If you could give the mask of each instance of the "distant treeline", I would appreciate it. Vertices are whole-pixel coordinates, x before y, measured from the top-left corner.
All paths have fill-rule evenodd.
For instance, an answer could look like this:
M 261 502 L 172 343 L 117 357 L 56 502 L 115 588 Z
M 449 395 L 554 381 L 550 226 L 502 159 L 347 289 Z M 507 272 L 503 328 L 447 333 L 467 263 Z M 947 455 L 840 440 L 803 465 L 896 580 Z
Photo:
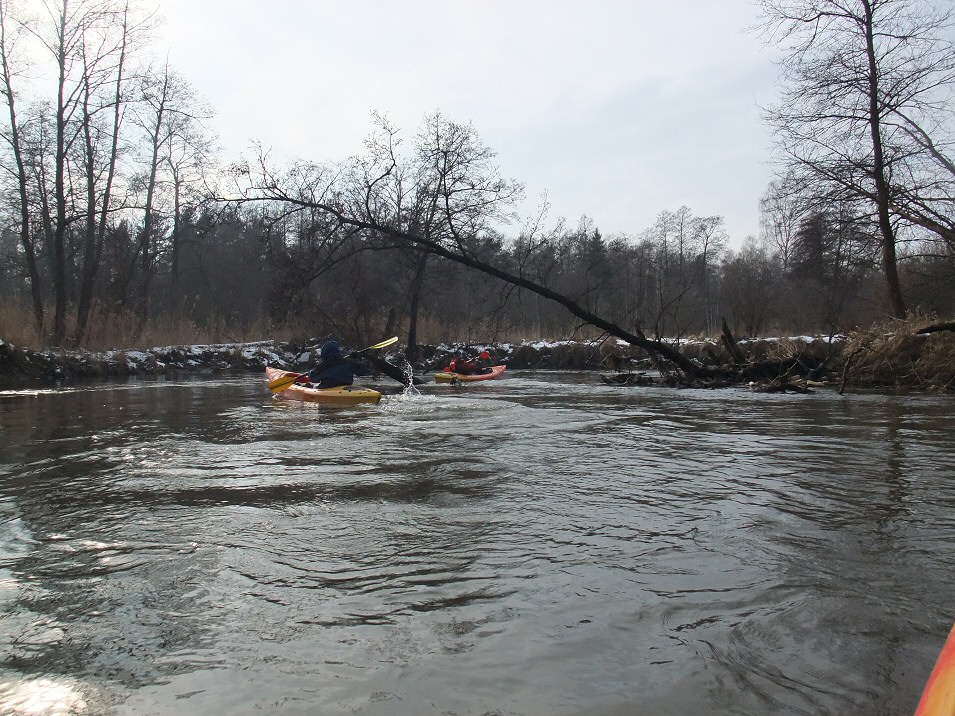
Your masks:
M 945 32 L 950 10 L 895 0 L 863 4 L 873 12 L 832 16 L 825 28 L 790 23 L 774 2 L 760 2 L 769 27 L 779 24 L 790 50 L 783 64 L 784 100 L 769 113 L 783 167 L 761 201 L 760 237 L 730 242 L 719 216 L 695 216 L 687 206 L 661 212 L 652 226 L 607 237 L 591 219 L 545 227 L 546 212 L 519 222 L 514 215 L 524 187 L 500 175 L 493 153 L 472 127 L 433 114 L 412 138 L 378 114 L 362 153 L 339 163 L 294 162 L 276 167 L 262 148 L 256 160 L 225 161 L 218 155 L 210 110 L 168 62 L 156 60 L 151 8 L 118 0 L 78 4 L 49 0 L 44 11 L 0 1 L 0 137 L 0 337 L 19 345 L 99 348 L 260 339 L 301 339 L 332 335 L 358 346 L 399 334 L 409 346 L 447 341 L 484 342 L 525 339 L 600 338 L 584 321 L 628 340 L 718 334 L 724 319 L 736 336 L 830 334 L 893 317 L 955 313 L 955 162 L 950 90 L 955 89 L 955 50 Z M 907 38 L 905 53 L 881 38 Z M 56 87 L 28 80 L 42 75 L 56 78 Z M 814 0 L 798 0 L 813 18 Z
M 328 246 L 314 227 L 280 221 L 264 222 L 251 210 L 205 210 L 181 216 L 175 242 L 166 234 L 158 243 L 149 274 L 130 278 L 126 271 L 137 243 L 125 222 L 107 231 L 85 345 L 97 348 L 198 341 L 334 335 L 359 345 L 387 335 L 407 333 L 411 311 L 418 312 L 418 343 L 497 341 L 540 338 L 593 337 L 594 332 L 581 327 L 561 306 L 463 266 L 410 250 L 377 246 L 361 238 Z M 586 219 L 573 230 L 560 230 L 535 247 L 532 266 L 526 263 L 523 243 L 498 240 L 481 248 L 494 264 L 544 278 L 548 286 L 623 326 L 639 326 L 646 334 L 670 337 L 718 334 L 724 316 L 737 336 L 831 334 L 850 326 L 869 325 L 886 314 L 877 256 L 862 239 L 846 241 L 845 228 L 824 214 L 814 215 L 801 224 L 786 255 L 750 240 L 740 250 L 728 250 L 719 217 L 695 217 L 686 209 L 662 213 L 655 225 L 638 236 L 605 237 Z M 29 285 L 13 233 L 1 234 L 3 260 L 0 269 L 0 297 L 8 307 L 0 316 L 6 338 L 23 345 L 49 344 L 48 334 L 30 330 Z M 943 313 L 955 306 L 955 257 L 922 257 L 903 260 L 903 282 L 909 302 L 926 313 Z M 143 327 L 130 309 L 130 296 L 149 280 L 149 318 Z M 73 306 L 79 293 L 80 268 L 72 264 L 66 274 Z M 51 282 L 43 243 L 38 246 L 39 279 L 45 286 Z

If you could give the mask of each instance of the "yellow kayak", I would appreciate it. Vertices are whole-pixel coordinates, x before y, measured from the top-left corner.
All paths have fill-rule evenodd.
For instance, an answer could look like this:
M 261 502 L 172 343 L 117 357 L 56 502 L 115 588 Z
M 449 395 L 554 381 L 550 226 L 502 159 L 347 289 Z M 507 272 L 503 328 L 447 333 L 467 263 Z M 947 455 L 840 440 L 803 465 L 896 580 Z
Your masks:
M 275 393 L 275 397 L 310 402 L 315 402 L 334 405 L 348 405 L 366 403 L 378 403 L 383 395 L 378 391 L 373 389 L 354 386 L 344 386 L 332 388 L 319 389 L 297 384 Z M 266 379 L 270 383 L 284 376 L 298 375 L 296 373 L 269 367 L 266 367 Z

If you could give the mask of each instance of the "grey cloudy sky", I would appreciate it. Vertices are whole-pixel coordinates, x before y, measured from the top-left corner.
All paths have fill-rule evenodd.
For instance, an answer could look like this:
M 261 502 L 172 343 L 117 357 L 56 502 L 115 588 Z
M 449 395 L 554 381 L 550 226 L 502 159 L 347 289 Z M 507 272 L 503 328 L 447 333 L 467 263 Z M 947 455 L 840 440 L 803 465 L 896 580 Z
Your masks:
M 526 184 L 528 216 L 546 192 L 552 221 L 564 216 L 572 226 L 585 214 L 606 234 L 637 234 L 650 226 L 661 211 L 687 206 L 698 216 L 723 215 L 733 245 L 758 232 L 758 202 L 770 178 L 768 131 L 760 120 L 760 106 L 772 101 L 776 76 L 772 51 L 745 29 L 758 19 L 749 0 L 376 0 L 158 0 L 163 21 L 160 45 L 168 50 L 170 61 L 216 109 L 214 124 L 228 159 L 246 152 L 255 139 L 280 156 L 332 161 L 359 152 L 374 111 L 383 112 L 410 140 L 425 115 L 438 111 L 455 121 L 472 123 L 486 144 L 494 149 L 503 174 Z

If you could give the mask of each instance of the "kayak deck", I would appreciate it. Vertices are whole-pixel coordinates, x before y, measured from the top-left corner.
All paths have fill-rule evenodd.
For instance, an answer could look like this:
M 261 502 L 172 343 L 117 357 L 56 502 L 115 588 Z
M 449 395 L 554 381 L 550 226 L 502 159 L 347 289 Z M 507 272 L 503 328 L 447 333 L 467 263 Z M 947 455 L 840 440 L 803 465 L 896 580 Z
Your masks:
M 952 716 L 955 712 L 955 626 L 953 626 L 928 679 L 914 716 Z
M 449 383 L 472 382 L 490 380 L 500 378 L 504 373 L 506 369 L 505 365 L 492 366 L 489 373 L 469 374 L 454 373 L 445 371 L 435 374 L 435 381 L 439 383 Z
M 299 384 L 293 384 L 292 386 L 274 394 L 275 398 L 289 399 L 335 405 L 349 405 L 365 403 L 379 403 L 383 393 L 373 389 L 354 386 L 343 386 L 332 388 L 318 389 Z M 297 373 L 274 368 L 266 367 L 266 379 L 270 383 L 284 376 L 297 375 Z

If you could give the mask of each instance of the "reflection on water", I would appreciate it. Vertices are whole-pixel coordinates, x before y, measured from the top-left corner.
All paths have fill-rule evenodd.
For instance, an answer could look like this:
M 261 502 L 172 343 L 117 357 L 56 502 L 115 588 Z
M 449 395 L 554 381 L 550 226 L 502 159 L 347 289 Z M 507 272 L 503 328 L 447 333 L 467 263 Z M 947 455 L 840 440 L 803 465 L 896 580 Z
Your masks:
M 379 405 L 335 408 L 273 400 L 258 377 L 98 383 L 72 390 L 0 392 L 0 595 L 4 633 L 0 709 L 3 713 L 176 714 L 236 713 L 487 714 L 910 714 L 953 617 L 955 495 L 951 400 L 944 397 L 813 394 L 794 396 L 602 386 L 590 373 L 516 373 L 501 381 L 467 386 L 425 386 L 413 395 L 386 396 Z

